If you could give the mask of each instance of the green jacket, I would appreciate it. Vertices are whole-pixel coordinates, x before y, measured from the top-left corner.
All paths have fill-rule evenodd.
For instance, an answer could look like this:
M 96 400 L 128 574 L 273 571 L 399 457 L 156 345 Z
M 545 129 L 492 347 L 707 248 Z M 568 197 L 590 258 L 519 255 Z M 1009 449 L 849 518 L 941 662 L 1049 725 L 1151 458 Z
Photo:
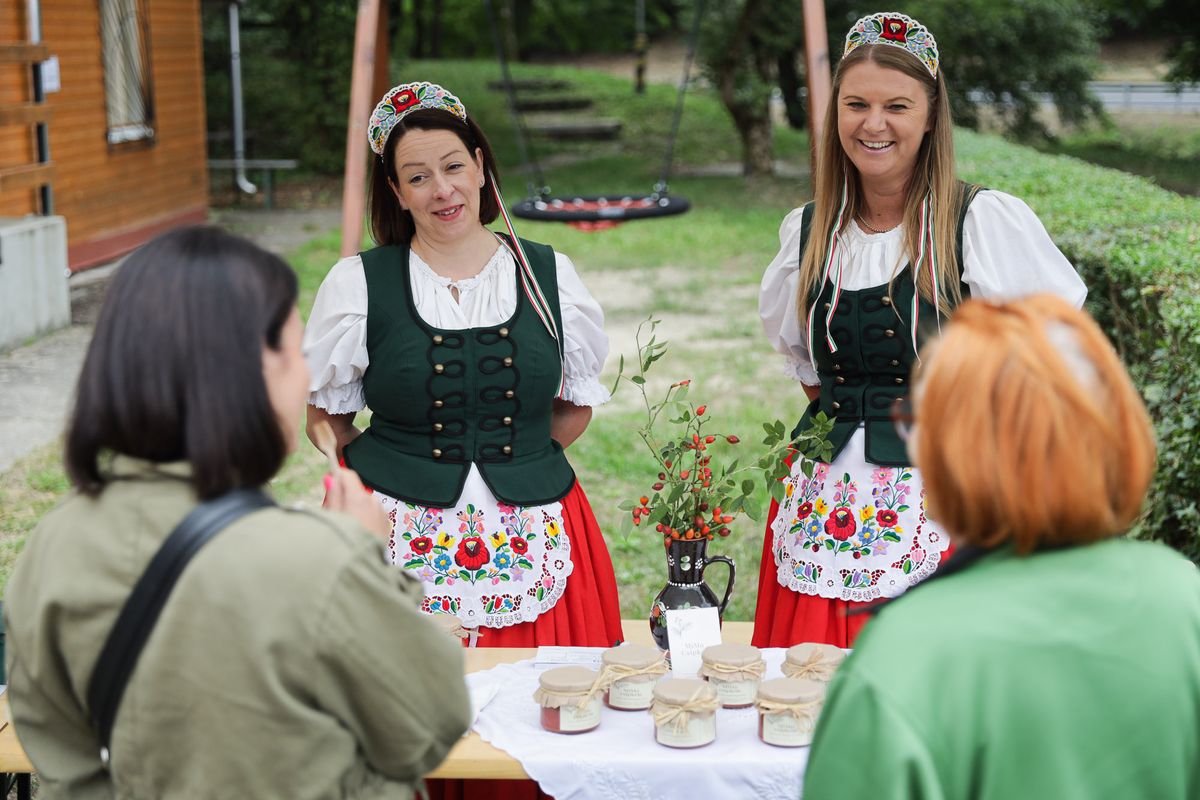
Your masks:
M 808 760 L 803 800 L 866 798 L 873 800 L 1132 800 L 1194 800 L 1200 796 L 1200 574 L 1192 563 L 1160 544 L 1118 539 L 1020 557 L 1002 550 L 956 573 L 930 579 L 881 610 L 867 626 L 831 684 Z
M 16 733 L 40 775 L 40 798 L 202 798 L 231 792 L 246 798 L 411 798 L 423 775 L 437 766 L 470 723 L 460 646 L 420 615 L 421 588 L 403 571 L 384 564 L 381 542 L 346 516 L 271 508 L 244 517 L 203 547 L 182 575 L 145 647 L 125 693 L 113 727 L 111 774 L 103 769 L 83 701 L 96 659 L 127 595 L 166 536 L 195 504 L 184 464 L 154 465 L 118 457 L 110 468 L 115 479 L 96 499 L 75 495 L 46 516 L 30 536 L 8 586 L 5 603 L 10 701 Z

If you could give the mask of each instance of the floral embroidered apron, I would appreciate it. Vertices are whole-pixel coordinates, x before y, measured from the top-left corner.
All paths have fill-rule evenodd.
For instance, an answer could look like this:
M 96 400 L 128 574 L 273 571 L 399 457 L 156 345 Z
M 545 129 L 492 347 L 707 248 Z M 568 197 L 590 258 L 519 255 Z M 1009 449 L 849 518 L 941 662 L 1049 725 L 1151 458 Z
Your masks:
M 924 495 L 918 470 L 911 467 L 880 467 L 865 461 L 864 434 L 860 428 L 832 464 L 818 463 L 811 478 L 805 477 L 797 460 L 785 482 L 785 495 L 772 526 L 773 548 L 779 585 L 796 592 L 834 599 L 863 602 L 883 597 L 895 597 L 933 573 L 950 541 L 940 527 L 927 519 L 924 509 Z
M 523 507 L 498 503 L 477 470 L 472 468 L 457 504 L 451 508 L 425 508 L 376 493 L 393 525 L 388 544 L 388 557 L 420 580 L 424 589 L 423 611 L 456 615 L 465 628 L 499 628 L 532 621 L 553 607 L 563 593 L 573 566 L 570 556 L 570 538 L 564 530 L 561 503 Z

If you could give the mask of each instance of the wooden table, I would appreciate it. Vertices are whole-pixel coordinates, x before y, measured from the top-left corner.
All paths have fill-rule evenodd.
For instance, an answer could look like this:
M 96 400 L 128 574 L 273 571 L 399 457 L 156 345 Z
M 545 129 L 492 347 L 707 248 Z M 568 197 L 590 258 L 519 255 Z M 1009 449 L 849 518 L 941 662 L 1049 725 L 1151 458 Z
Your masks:
M 444 762 L 427 777 L 434 778 L 477 779 L 530 779 L 519 762 L 503 751 L 482 740 L 476 732 L 472 731 L 453 748 Z M 475 648 L 464 650 L 465 672 L 470 673 L 485 670 L 502 663 L 511 663 L 535 657 L 536 648 Z M 626 642 L 653 645 L 647 620 L 621 620 Z M 750 643 L 753 625 L 749 622 L 724 622 L 722 629 L 723 641 L 731 643 Z
M 7 798 L 12 784 L 16 786 L 18 800 L 28 800 L 31 796 L 31 776 L 34 771 L 33 767 L 16 737 L 12 726 L 7 690 L 0 697 L 0 752 L 0 796 Z
M 429 777 L 463 779 L 529 779 L 520 763 L 504 752 L 483 741 L 476 732 L 472 732 L 457 743 L 446 759 Z M 11 724 L 7 692 L 0 695 L 0 777 L 16 776 L 19 800 L 29 797 L 29 778 L 34 769 L 19 742 Z M 537 648 L 470 648 L 464 650 L 465 671 L 469 673 L 489 669 L 501 663 L 511 663 L 535 657 Z M 647 620 L 622 620 L 625 641 L 653 645 Z M 725 622 L 722 629 L 725 642 L 750 643 L 752 622 Z

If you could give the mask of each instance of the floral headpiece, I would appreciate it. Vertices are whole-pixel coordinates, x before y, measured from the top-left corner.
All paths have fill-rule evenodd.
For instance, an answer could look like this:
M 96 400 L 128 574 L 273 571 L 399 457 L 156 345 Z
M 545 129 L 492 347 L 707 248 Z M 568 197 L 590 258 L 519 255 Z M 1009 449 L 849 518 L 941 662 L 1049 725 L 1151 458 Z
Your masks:
M 851 28 L 846 37 L 843 57 L 862 45 L 885 44 L 905 49 L 919 60 L 936 80 L 939 63 L 939 54 L 935 38 L 922 24 L 907 16 L 896 12 L 880 12 L 859 19 Z
M 368 129 L 368 136 L 371 148 L 376 155 L 382 156 L 389 134 L 398 122 L 414 111 L 422 109 L 434 109 L 449 112 L 465 122 L 467 118 L 465 107 L 459 99 L 441 86 L 427 82 L 414 82 L 399 85 L 389 90 L 375 108 L 370 118 Z

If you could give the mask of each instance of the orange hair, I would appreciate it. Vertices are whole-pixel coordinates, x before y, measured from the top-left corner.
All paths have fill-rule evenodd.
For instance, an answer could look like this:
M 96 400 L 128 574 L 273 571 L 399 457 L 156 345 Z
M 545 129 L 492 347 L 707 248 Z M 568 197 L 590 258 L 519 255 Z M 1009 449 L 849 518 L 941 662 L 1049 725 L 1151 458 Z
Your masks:
M 962 303 L 942 337 L 926 347 L 914 397 L 913 459 L 922 473 L 928 511 L 958 539 L 985 548 L 1011 542 L 1019 553 L 1027 553 L 1038 547 L 1087 543 L 1122 533 L 1137 516 L 1154 471 L 1156 452 L 1153 431 L 1145 406 L 1109 341 L 1089 316 L 1056 296 L 1040 295 L 995 306 L 975 299 Z

